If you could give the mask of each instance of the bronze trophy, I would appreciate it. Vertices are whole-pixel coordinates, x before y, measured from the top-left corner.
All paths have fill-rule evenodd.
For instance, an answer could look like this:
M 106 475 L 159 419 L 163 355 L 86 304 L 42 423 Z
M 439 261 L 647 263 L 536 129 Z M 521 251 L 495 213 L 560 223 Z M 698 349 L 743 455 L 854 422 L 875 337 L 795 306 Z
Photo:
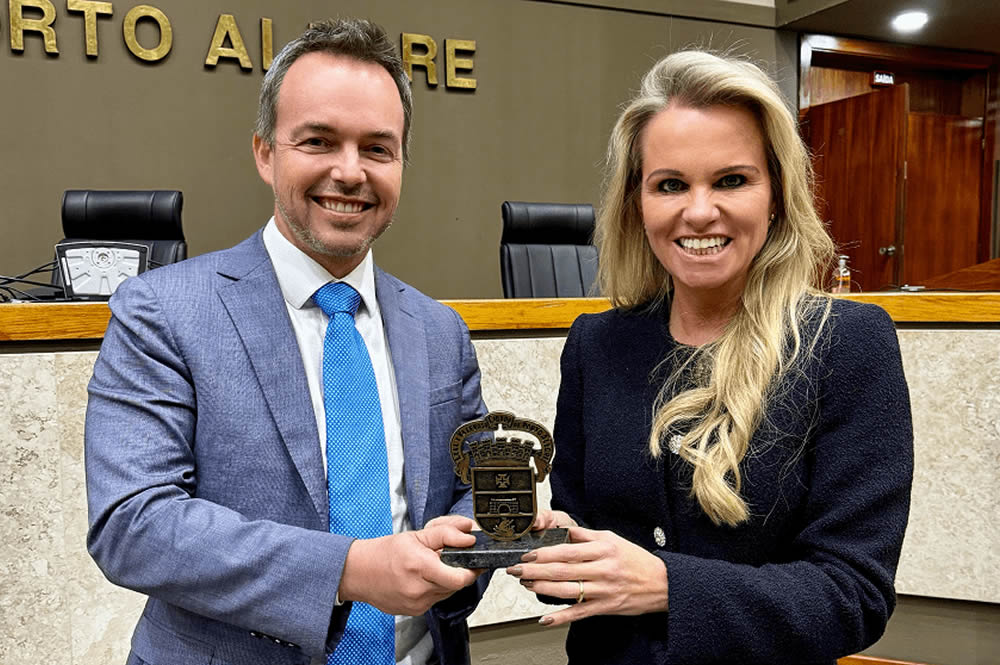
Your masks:
M 462 481 L 472 486 L 474 518 L 482 530 L 473 532 L 477 539 L 475 545 L 467 548 L 445 548 L 441 555 L 442 561 L 456 567 L 489 569 L 509 566 L 519 562 L 523 554 L 538 548 L 566 542 L 568 531 L 564 528 L 531 532 L 537 511 L 536 484 L 542 482 L 550 471 L 554 448 L 552 436 L 544 426 L 534 421 L 518 418 L 513 413 L 499 411 L 486 414 L 483 418 L 465 423 L 456 430 L 451 439 L 450 450 L 456 473 Z M 528 438 L 514 435 L 518 433 L 530 435 L 537 443 Z

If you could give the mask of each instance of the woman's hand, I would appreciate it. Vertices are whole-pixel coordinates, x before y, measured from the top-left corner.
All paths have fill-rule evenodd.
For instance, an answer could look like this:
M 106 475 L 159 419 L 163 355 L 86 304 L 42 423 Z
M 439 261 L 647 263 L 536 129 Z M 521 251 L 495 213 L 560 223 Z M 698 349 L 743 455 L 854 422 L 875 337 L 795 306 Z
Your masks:
M 531 528 L 532 532 L 551 528 L 577 526 L 575 520 L 563 511 L 543 510 L 538 513 L 534 522 Z
M 569 529 L 570 543 L 538 549 L 525 555 L 521 563 L 506 569 L 507 573 L 519 578 L 522 585 L 539 594 L 580 601 L 569 607 L 544 616 L 538 621 L 544 625 L 557 626 L 589 616 L 603 614 L 632 615 L 668 610 L 668 577 L 665 563 L 653 554 L 609 531 L 595 531 L 574 526 Z

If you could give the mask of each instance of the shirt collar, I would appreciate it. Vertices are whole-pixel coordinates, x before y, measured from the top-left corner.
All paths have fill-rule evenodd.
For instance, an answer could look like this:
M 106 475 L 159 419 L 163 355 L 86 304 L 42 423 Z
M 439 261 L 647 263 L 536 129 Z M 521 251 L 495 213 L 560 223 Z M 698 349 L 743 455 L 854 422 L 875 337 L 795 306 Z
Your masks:
M 373 317 L 379 312 L 375 295 L 374 262 L 370 247 L 361 263 L 342 279 L 335 278 L 322 266 L 289 241 L 277 228 L 273 215 L 263 230 L 263 242 L 272 262 L 283 297 L 289 305 L 296 309 L 315 306 L 311 298 L 314 293 L 326 283 L 341 281 L 348 283 L 360 294 L 362 304 Z

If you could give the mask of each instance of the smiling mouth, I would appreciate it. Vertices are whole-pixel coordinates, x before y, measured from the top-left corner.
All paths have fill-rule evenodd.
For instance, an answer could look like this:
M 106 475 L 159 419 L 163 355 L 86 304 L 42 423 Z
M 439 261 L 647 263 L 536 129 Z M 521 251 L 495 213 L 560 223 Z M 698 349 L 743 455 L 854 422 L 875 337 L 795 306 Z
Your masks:
M 312 197 L 312 200 L 324 209 L 335 212 L 352 214 L 359 213 L 373 206 L 373 204 L 365 202 L 351 202 L 320 197 Z
M 679 238 L 675 242 L 682 250 L 686 254 L 702 256 L 716 254 L 722 251 L 733 239 L 722 236 L 714 236 L 710 237 L 695 238 L 689 237 Z

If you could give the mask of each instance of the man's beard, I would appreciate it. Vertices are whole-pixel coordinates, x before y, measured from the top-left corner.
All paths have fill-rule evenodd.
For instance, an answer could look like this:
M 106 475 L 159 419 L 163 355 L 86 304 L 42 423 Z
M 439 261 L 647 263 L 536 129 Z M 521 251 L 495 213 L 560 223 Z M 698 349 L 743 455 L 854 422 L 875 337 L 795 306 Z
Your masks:
M 307 225 L 303 224 L 296 218 L 288 213 L 280 199 L 275 196 L 276 205 L 287 225 L 298 240 L 319 255 L 340 258 L 355 256 L 367 251 L 371 246 L 393 223 L 395 217 L 390 217 L 385 223 L 372 234 L 363 238 L 356 247 L 331 247 L 323 243 L 312 231 Z

